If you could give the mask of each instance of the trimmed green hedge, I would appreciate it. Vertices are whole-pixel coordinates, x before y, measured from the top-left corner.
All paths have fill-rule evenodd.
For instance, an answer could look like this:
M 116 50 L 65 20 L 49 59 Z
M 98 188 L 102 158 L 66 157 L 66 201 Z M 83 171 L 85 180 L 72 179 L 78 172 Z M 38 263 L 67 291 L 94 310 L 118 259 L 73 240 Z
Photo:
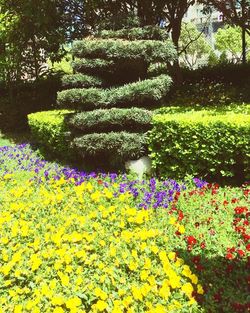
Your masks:
M 114 61 L 109 61 L 101 59 L 90 59 L 84 58 L 80 59 L 77 59 L 71 63 L 74 71 L 79 73 L 83 73 L 93 75 L 97 75 L 101 73 L 102 74 L 107 72 L 109 73 L 113 73 L 117 66 Z
M 80 73 L 78 74 L 64 75 L 62 78 L 62 87 L 65 88 L 85 88 L 96 87 L 100 87 L 104 84 L 103 80 L 97 77 L 81 74 Z
M 77 113 L 70 117 L 67 122 L 70 128 L 81 130 L 81 133 L 106 132 L 109 131 L 121 131 L 125 129 L 129 132 L 143 132 L 149 130 L 151 127 L 152 116 L 152 112 L 145 110 L 137 108 L 123 109 L 111 108 L 113 109 L 103 110 L 101 109 L 88 112 L 81 113 Z
M 30 127 L 32 135 L 37 142 L 42 146 L 46 147 L 50 151 L 56 154 L 56 155 L 60 155 L 66 158 L 70 157 L 69 147 L 69 143 L 67 139 L 69 135 L 69 131 L 67 127 L 64 122 L 65 117 L 73 113 L 73 111 L 63 110 L 55 110 L 53 111 L 46 111 L 34 113 L 28 115 L 28 123 Z
M 110 60 L 133 59 L 137 60 L 142 59 L 149 63 L 154 62 L 166 62 L 171 61 L 176 58 L 176 52 L 173 43 L 169 40 L 164 42 L 153 40 L 147 40 L 129 41 L 117 39 L 94 39 L 90 40 L 76 41 L 73 45 L 72 52 L 75 57 L 97 58 Z
M 104 30 L 97 34 L 97 38 L 101 38 L 105 39 L 112 38 L 120 39 L 133 40 L 165 40 L 169 38 L 168 33 L 164 30 L 157 26 L 146 26 L 142 28 L 121 29 L 116 31 L 110 30 Z
M 194 176 L 209 177 L 221 180 L 228 177 L 232 177 L 238 181 L 249 179 L 250 169 L 250 115 L 241 114 L 237 114 L 230 112 L 222 114 L 206 111 L 194 112 L 174 114 L 156 115 L 153 119 L 153 128 L 149 136 L 149 148 L 153 162 L 153 166 L 162 177 L 167 177 L 182 178 L 188 174 Z
M 118 88 L 106 89 L 106 90 L 94 88 L 84 89 L 71 89 L 58 92 L 57 103 L 60 108 L 79 109 L 87 111 L 101 108 L 120 107 L 143 106 L 147 107 L 155 104 L 155 102 L 161 100 L 165 96 L 166 96 L 172 81 L 170 77 L 166 75 L 162 75 L 155 78 L 128 84 Z
M 120 162 L 126 160 L 135 158 L 139 158 L 144 153 L 146 144 L 146 138 L 145 134 L 136 133 L 120 132 L 110 132 L 108 133 L 98 133 L 88 134 L 80 137 L 76 137 L 73 141 L 73 148 L 77 150 L 84 157 L 100 157 L 105 160 L 106 159 L 113 163 Z

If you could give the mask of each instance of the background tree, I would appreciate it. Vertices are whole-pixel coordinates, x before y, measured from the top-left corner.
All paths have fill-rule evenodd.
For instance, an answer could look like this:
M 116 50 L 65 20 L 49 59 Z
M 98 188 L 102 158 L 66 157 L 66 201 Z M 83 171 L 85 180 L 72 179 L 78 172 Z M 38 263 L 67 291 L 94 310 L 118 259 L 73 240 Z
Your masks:
M 240 27 L 242 31 L 242 59 L 243 63 L 246 63 L 247 46 L 246 39 L 246 34 L 250 34 L 250 0 L 199 0 L 199 2 L 205 4 L 208 11 L 211 7 L 211 6 L 218 10 L 218 11 L 222 12 L 224 20 L 225 21 L 230 24 L 235 25 Z
M 212 50 L 203 33 L 199 31 L 195 25 L 191 23 L 183 23 L 182 25 L 181 34 L 179 42 L 180 54 L 180 61 L 186 66 L 192 69 L 197 67 L 203 63 L 207 62 L 208 57 Z
M 241 58 L 242 51 L 241 42 L 241 35 L 242 37 L 241 29 L 240 27 L 232 26 L 227 26 L 227 27 L 219 29 L 215 36 L 216 44 L 216 49 L 217 49 L 222 53 L 228 55 L 228 53 L 230 54 L 233 59 L 233 61 L 240 62 Z M 247 42 L 247 46 L 250 46 L 250 38 L 248 35 L 246 41 Z

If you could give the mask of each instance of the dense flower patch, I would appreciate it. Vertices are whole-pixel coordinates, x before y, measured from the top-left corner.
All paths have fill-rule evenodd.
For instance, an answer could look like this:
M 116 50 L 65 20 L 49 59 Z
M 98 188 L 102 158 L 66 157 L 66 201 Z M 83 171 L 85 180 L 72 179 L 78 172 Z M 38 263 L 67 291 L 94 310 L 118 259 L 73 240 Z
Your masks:
M 240 188 L 222 188 L 217 185 L 209 185 L 198 179 L 183 184 L 170 180 L 162 182 L 155 179 L 141 181 L 131 180 L 127 175 L 86 173 L 44 161 L 26 145 L 0 148 L 0 312 L 50 312 L 54 313 L 69 312 L 195 312 L 246 312 L 250 309 L 249 293 L 250 245 L 249 222 L 249 189 L 247 185 Z

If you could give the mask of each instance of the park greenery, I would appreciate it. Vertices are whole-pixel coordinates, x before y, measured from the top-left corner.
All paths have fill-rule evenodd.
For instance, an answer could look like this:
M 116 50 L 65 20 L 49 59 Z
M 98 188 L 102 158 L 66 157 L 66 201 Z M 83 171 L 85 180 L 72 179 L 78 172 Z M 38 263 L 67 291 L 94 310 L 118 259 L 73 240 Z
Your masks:
M 183 21 L 187 10 L 194 4 L 194 0 L 139 1 L 135 0 L 109 1 L 55 0 L 0 0 L 0 286 L 0 313 L 213 313 L 244 313 L 249 311 L 250 221 L 249 203 L 250 159 L 250 105 L 249 22 L 250 0 L 227 1 L 201 0 L 204 15 L 209 15 L 213 7 L 223 13 L 224 26 L 217 31 L 213 48 L 206 38 L 204 29 Z M 152 164 L 142 176 L 128 169 L 127 164 L 140 164 L 146 159 Z

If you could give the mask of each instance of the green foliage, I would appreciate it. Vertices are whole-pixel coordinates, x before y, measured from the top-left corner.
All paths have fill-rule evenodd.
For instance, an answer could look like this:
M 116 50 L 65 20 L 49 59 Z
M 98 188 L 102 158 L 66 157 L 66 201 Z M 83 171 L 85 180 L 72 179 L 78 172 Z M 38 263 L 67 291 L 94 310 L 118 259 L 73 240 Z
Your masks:
M 96 37 L 103 38 L 103 39 L 114 38 L 118 39 L 135 40 L 164 40 L 168 39 L 168 35 L 167 31 L 162 29 L 158 26 L 146 26 L 142 28 L 137 27 L 135 28 L 124 28 L 119 30 L 113 31 L 115 30 L 103 30 L 98 33 Z
M 46 78 L 35 81 L 29 82 L 21 82 L 20 84 L 12 86 L 11 93 L 9 96 L 9 90 L 7 86 L 0 87 L 0 95 L 1 93 L 0 102 L 0 128 L 4 130 L 10 131 L 16 130 L 14 131 L 26 130 L 28 127 L 27 119 L 27 115 L 34 112 L 46 110 L 50 110 L 56 102 L 57 91 L 61 88 L 60 77 L 59 75 L 52 75 Z
M 88 134 L 80 137 L 76 137 L 73 141 L 73 148 L 79 151 L 79 152 L 84 158 L 89 157 L 100 157 L 105 160 L 108 160 L 110 164 L 115 164 L 119 163 L 128 159 L 139 158 L 145 152 L 146 140 L 145 135 L 139 133 L 117 132 L 111 132 L 107 133 L 98 133 Z
M 57 155 L 61 155 L 66 158 L 70 156 L 69 143 L 66 141 L 69 135 L 69 131 L 67 127 L 64 122 L 66 116 L 74 112 L 73 111 L 61 110 L 56 110 L 52 111 L 46 111 L 34 113 L 28 115 L 28 122 L 33 136 L 36 141 L 42 146 L 46 147 L 50 151 Z
M 149 140 L 149 147 L 153 161 L 153 165 L 161 176 L 168 177 L 176 177 L 181 178 L 188 174 L 192 175 L 217 179 L 232 177 L 237 180 L 242 181 L 249 178 L 250 162 L 250 146 L 249 142 L 250 134 L 250 115 L 240 113 L 236 114 L 232 112 L 224 113 L 204 111 L 194 112 L 159 115 L 154 116 L 153 121 L 153 129 L 150 133 Z
M 73 61 L 72 66 L 74 71 L 79 73 L 92 74 L 90 75 L 99 74 L 105 72 L 114 72 L 114 70 L 116 66 L 114 62 L 115 61 L 110 60 L 96 59 L 92 59 L 80 58 L 82 59 L 77 59 Z
M 73 72 L 72 65 L 72 56 L 69 52 L 65 57 L 63 57 L 61 61 L 55 62 L 52 63 L 50 59 L 47 62 L 49 66 L 49 68 L 56 72 L 62 72 L 68 74 L 72 74 Z
M 141 132 L 149 130 L 151 128 L 152 114 L 150 111 L 145 110 L 137 108 L 123 109 L 119 109 L 114 108 L 107 110 L 96 110 L 88 112 L 77 113 L 70 117 L 67 123 L 70 128 L 81 130 L 81 133 L 106 132 L 109 131 L 121 131 L 125 129 L 131 132 Z
M 103 80 L 97 77 L 86 75 L 80 73 L 76 74 L 66 75 L 62 77 L 62 86 L 65 88 L 84 88 L 97 87 L 101 87 L 103 84 Z
M 242 31 L 240 27 L 232 26 L 227 26 L 224 28 L 220 28 L 216 34 L 215 37 L 216 43 L 216 47 L 221 53 L 228 54 L 228 53 L 232 55 L 235 60 L 241 61 L 242 45 Z M 250 42 L 250 37 L 248 34 L 247 37 L 247 44 L 249 48 Z
M 163 42 L 154 40 L 145 40 L 129 41 L 117 39 L 105 39 L 101 40 L 97 39 L 88 40 L 76 41 L 73 45 L 72 51 L 74 56 L 82 58 L 82 57 L 93 58 L 98 58 L 110 60 L 131 59 L 136 59 L 134 60 L 142 59 L 149 63 L 152 62 L 162 61 L 165 62 L 172 60 L 176 58 L 176 54 L 172 41 L 167 41 Z
M 58 93 L 57 101 L 59 108 L 65 108 L 86 110 L 91 110 L 101 108 L 121 107 L 138 106 L 151 106 L 155 104 L 155 102 L 161 100 L 167 93 L 171 84 L 171 78 L 165 74 L 158 77 L 125 85 L 121 87 L 110 89 L 106 89 L 104 90 L 96 88 L 82 89 L 71 89 L 62 91 Z
M 181 33 L 179 44 L 179 50 L 181 53 L 180 57 L 180 61 L 186 66 L 190 68 L 194 68 L 199 66 L 203 63 L 206 63 L 208 58 L 209 54 L 212 50 L 206 39 L 204 34 L 198 31 L 197 27 L 191 23 L 183 23 Z

